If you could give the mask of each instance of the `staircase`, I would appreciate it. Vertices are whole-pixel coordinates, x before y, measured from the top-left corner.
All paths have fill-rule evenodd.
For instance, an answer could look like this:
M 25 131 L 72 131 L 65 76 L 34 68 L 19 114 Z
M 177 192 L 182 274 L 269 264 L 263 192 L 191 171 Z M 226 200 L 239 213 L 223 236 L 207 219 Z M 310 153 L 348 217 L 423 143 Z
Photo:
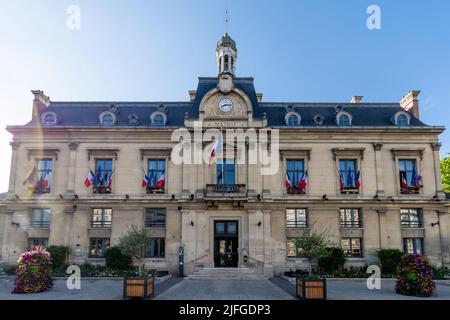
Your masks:
M 202 267 L 198 267 L 193 273 L 188 275 L 185 279 L 196 280 L 263 280 L 268 278 L 263 275 L 258 273 L 255 268 L 242 267 L 238 268 L 224 268 Z

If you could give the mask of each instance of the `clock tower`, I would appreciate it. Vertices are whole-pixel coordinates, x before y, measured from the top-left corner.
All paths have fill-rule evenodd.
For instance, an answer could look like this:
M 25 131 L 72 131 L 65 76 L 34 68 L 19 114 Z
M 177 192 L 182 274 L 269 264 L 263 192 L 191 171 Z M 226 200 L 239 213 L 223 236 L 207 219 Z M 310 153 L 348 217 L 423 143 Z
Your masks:
M 225 33 L 217 43 L 216 54 L 218 72 L 219 76 L 222 74 L 230 74 L 231 76 L 235 76 L 235 70 L 237 55 L 237 50 L 235 41 L 230 37 L 228 33 Z

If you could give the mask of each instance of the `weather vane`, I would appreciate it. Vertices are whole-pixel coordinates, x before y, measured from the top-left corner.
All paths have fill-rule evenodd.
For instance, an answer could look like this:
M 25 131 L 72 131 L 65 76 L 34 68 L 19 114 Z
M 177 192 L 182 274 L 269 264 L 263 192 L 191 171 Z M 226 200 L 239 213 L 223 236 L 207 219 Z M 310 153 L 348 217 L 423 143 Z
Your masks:
M 226 32 L 228 32 L 228 23 L 230 19 L 229 16 L 228 8 L 226 11 L 226 17 L 225 21 L 226 25 Z

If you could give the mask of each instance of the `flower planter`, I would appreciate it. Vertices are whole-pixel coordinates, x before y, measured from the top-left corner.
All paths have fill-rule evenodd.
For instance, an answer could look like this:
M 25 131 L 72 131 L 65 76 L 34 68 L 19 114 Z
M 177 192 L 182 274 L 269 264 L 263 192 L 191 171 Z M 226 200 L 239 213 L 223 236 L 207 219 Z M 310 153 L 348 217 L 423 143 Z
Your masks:
M 137 298 L 148 299 L 154 295 L 154 289 L 155 279 L 154 275 L 149 277 L 124 277 L 123 299 L 133 298 Z
M 296 295 L 301 299 L 309 299 L 326 300 L 326 279 L 324 278 L 311 280 L 300 277 L 296 277 Z

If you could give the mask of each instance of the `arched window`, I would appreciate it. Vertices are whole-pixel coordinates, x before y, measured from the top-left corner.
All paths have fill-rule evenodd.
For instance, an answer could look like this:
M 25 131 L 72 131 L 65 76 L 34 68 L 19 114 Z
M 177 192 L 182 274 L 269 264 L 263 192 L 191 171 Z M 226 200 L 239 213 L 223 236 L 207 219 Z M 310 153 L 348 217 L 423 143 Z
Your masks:
M 399 114 L 397 117 L 396 122 L 397 126 L 402 127 L 407 126 L 409 125 L 409 121 L 408 117 L 404 114 Z
M 337 116 L 337 122 L 338 126 L 347 127 L 347 126 L 351 126 L 351 121 L 352 121 L 351 117 L 348 113 L 342 112 L 340 112 Z
M 288 118 L 287 125 L 291 127 L 296 126 L 298 126 L 298 118 L 294 115 L 290 115 Z
M 108 113 L 107 113 L 103 115 L 101 124 L 105 126 L 112 126 L 114 123 L 114 118 L 112 114 Z
M 48 126 L 54 125 L 56 122 L 56 118 L 55 114 L 51 113 L 48 113 L 44 115 L 43 120 L 43 125 Z
M 301 121 L 300 115 L 297 112 L 291 111 L 286 114 L 285 119 L 286 125 L 290 127 L 295 127 L 300 125 L 300 121 Z
M 157 126 L 164 126 L 165 124 L 165 120 L 163 116 L 164 115 L 158 114 L 157 114 L 153 117 L 152 121 L 152 125 Z
M 224 60 L 224 71 L 228 71 L 229 69 L 229 59 L 228 55 L 225 55 Z

